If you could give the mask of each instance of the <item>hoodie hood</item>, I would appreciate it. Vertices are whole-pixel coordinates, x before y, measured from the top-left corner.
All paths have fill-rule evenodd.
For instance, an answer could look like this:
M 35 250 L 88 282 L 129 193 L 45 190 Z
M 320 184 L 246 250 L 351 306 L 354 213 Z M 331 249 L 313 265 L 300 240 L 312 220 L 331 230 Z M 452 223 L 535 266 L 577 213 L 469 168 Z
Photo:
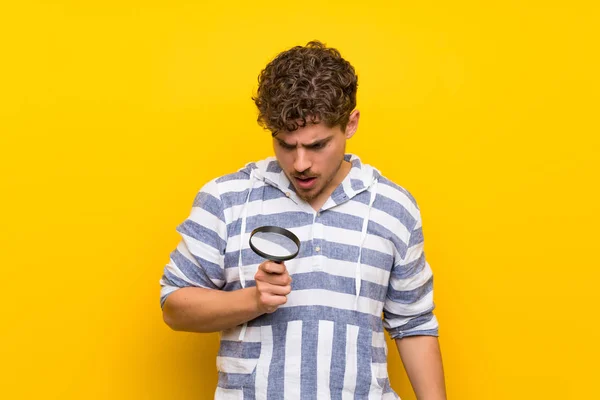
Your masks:
M 340 186 L 333 192 L 331 196 L 334 200 L 340 200 L 344 197 L 350 199 L 356 195 L 369 188 L 381 175 L 378 170 L 367 164 L 363 164 L 358 156 L 352 154 L 345 154 L 344 159 L 351 163 L 352 167 Z M 286 176 L 275 157 L 270 157 L 257 162 L 250 163 L 238 171 L 250 176 L 250 177 L 264 182 L 286 193 L 291 191 L 295 193 L 295 189 L 293 185 Z M 329 208 L 326 203 L 322 210 Z M 339 204 L 339 201 L 334 204 Z

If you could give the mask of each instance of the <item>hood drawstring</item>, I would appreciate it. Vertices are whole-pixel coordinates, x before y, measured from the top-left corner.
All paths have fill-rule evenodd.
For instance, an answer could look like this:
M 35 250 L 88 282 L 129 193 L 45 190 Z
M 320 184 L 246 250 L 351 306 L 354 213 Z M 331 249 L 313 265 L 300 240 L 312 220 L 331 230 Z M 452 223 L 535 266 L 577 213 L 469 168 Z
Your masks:
M 251 170 L 250 175 L 248 192 L 242 213 L 242 217 L 240 235 L 239 255 L 238 266 L 238 270 L 240 283 L 242 288 L 245 288 L 245 279 L 244 274 L 242 268 L 242 253 L 244 242 L 244 235 L 246 228 L 246 220 L 248 212 L 248 205 L 255 178 L 254 174 L 254 170 Z M 239 341 L 243 341 L 247 327 L 247 323 L 244 323 L 241 330 L 239 337 Z
M 358 307 L 358 302 L 360 294 L 362 278 L 361 277 L 361 261 L 362 251 L 367 234 L 367 230 L 370 214 L 371 209 L 377 194 L 377 179 L 375 178 L 372 183 L 370 189 L 371 192 L 369 205 L 368 208 L 367 213 L 363 220 L 363 224 L 362 228 L 358 259 L 356 266 L 355 277 L 355 284 L 356 294 L 354 306 L 355 311 Z

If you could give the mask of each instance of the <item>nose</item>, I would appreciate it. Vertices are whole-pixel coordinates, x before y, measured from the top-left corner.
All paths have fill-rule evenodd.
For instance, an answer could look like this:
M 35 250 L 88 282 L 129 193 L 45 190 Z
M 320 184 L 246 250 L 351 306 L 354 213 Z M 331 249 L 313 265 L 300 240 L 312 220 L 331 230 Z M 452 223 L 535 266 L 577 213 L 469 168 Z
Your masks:
M 296 155 L 294 162 L 294 168 L 296 172 L 301 173 L 308 170 L 311 167 L 312 163 L 309 156 L 304 149 L 301 148 L 297 150 Z

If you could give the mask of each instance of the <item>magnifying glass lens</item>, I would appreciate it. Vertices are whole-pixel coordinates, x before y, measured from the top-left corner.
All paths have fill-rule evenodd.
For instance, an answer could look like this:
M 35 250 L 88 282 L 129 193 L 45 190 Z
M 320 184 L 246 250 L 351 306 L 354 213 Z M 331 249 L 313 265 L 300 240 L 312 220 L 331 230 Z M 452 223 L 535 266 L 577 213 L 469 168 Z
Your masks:
M 297 237 L 289 231 L 282 228 L 265 226 L 258 228 L 251 233 L 250 240 L 250 247 L 259 255 L 270 260 L 277 261 L 285 261 L 293 258 L 298 254 L 300 243 Z
M 289 238 L 280 234 L 271 232 L 259 232 L 254 235 L 252 239 L 254 245 L 264 253 L 270 254 L 277 257 L 288 257 L 295 253 L 298 249 L 296 244 Z

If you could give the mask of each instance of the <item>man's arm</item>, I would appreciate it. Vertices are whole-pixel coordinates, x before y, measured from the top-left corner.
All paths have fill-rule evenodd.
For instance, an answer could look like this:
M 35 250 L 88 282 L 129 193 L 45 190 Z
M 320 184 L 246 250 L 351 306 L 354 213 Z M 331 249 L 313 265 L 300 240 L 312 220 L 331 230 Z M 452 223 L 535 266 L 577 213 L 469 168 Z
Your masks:
M 255 318 L 263 314 L 272 312 L 287 301 L 286 296 L 291 292 L 291 279 L 284 263 L 275 263 L 267 260 L 260 265 L 255 276 L 256 286 L 232 291 L 225 291 L 195 287 L 183 287 L 169 294 L 165 301 L 163 308 L 163 319 L 168 326 L 177 331 L 200 332 L 217 332 L 237 326 Z
M 237 290 L 222 290 L 227 283 L 224 265 L 224 258 L 227 247 L 228 234 L 223 204 L 217 183 L 213 180 L 205 185 L 197 194 L 189 217 L 176 228 L 182 237 L 177 247 L 171 254 L 169 262 L 165 267 L 160 283 L 161 287 L 160 298 L 164 322 L 174 330 L 194 332 L 213 332 L 225 330 L 242 324 L 268 312 L 272 312 L 279 306 L 286 302 L 286 296 L 291 289 L 291 279 L 283 263 L 264 262 L 259 267 L 255 277 L 255 285 Z
M 237 326 L 257 317 L 262 314 L 258 310 L 255 296 L 256 287 L 248 288 L 229 292 L 218 290 L 193 287 L 184 287 L 174 292 L 167 297 L 163 309 L 163 319 L 168 326 L 177 331 L 198 332 L 216 332 Z
M 404 366 L 414 391 L 418 400 L 446 400 L 446 395 L 444 375 L 441 353 L 438 338 L 434 336 L 411 336 L 401 339 L 396 339 L 395 342 Z

